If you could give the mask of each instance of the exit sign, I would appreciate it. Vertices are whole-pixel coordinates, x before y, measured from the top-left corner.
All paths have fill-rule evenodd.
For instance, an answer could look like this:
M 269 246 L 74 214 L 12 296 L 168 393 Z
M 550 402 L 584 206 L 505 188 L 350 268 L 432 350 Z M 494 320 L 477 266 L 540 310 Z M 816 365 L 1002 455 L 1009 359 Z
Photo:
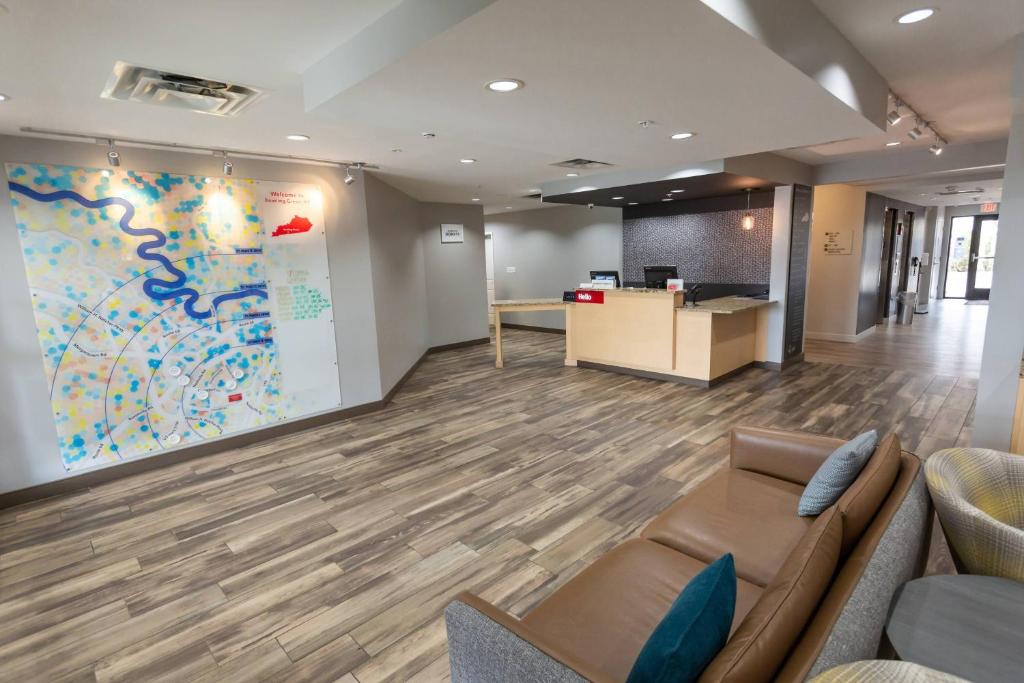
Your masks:
M 996 212 L 998 208 L 998 204 L 993 202 L 994 203 L 985 203 L 981 204 L 981 208 L 980 209 L 982 213 L 991 213 Z

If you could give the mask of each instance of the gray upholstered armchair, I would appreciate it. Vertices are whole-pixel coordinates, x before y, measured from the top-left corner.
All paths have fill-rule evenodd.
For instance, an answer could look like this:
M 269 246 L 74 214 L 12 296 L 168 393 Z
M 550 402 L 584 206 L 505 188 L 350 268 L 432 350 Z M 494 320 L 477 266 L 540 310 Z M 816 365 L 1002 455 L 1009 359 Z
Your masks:
M 944 531 L 949 541 L 954 560 L 960 572 L 997 576 L 1024 582 L 1024 457 L 987 449 L 955 448 L 936 452 L 925 463 L 926 480 Z

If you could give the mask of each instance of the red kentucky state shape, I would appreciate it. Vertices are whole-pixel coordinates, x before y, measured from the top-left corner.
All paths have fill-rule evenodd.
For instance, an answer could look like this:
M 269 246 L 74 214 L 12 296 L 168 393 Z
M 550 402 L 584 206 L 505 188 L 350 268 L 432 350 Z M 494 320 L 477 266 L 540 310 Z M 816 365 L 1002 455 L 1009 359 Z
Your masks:
M 307 218 L 296 215 L 287 223 L 279 226 L 273 231 L 271 236 L 276 237 L 276 236 L 294 234 L 307 232 L 311 229 L 313 224 Z

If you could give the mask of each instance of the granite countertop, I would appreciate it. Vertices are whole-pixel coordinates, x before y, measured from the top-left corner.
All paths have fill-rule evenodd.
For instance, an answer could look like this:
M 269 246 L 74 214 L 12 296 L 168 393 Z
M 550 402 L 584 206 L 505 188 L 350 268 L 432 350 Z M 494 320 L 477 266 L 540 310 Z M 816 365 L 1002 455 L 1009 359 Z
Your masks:
M 560 298 L 539 298 L 535 299 L 503 300 L 497 300 L 493 302 L 493 306 L 507 307 L 545 305 L 563 305 L 566 303 Z
M 737 296 L 730 296 L 700 301 L 696 307 L 685 306 L 677 310 L 693 312 L 703 312 L 721 314 L 732 314 L 756 308 L 775 303 L 774 300 L 757 299 Z

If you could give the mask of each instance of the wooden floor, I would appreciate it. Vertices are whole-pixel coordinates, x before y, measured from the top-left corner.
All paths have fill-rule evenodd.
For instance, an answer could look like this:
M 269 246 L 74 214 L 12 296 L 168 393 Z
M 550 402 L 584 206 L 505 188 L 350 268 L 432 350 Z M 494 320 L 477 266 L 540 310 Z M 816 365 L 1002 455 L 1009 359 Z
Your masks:
M 988 307 L 986 303 L 969 304 L 957 299 L 930 301 L 929 313 L 915 315 L 912 325 L 896 325 L 894 315 L 887 323 L 875 326 L 875 332 L 855 343 L 808 340 L 805 345 L 805 358 L 814 361 L 920 371 L 924 373 L 940 373 L 975 379 L 979 377 Z
M 123 680 L 439 681 L 448 677 L 442 608 L 460 589 L 472 590 L 519 615 L 725 463 L 728 431 L 733 425 L 767 425 L 851 437 L 867 427 L 899 432 L 907 448 L 924 452 L 968 440 L 975 380 L 946 374 L 807 362 L 782 374 L 753 369 L 710 390 L 562 366 L 564 337 L 508 329 L 505 370 L 493 368 L 493 347 L 476 347 L 430 355 L 388 410 L 100 486 L 90 490 L 0 512 L 0 681 Z

